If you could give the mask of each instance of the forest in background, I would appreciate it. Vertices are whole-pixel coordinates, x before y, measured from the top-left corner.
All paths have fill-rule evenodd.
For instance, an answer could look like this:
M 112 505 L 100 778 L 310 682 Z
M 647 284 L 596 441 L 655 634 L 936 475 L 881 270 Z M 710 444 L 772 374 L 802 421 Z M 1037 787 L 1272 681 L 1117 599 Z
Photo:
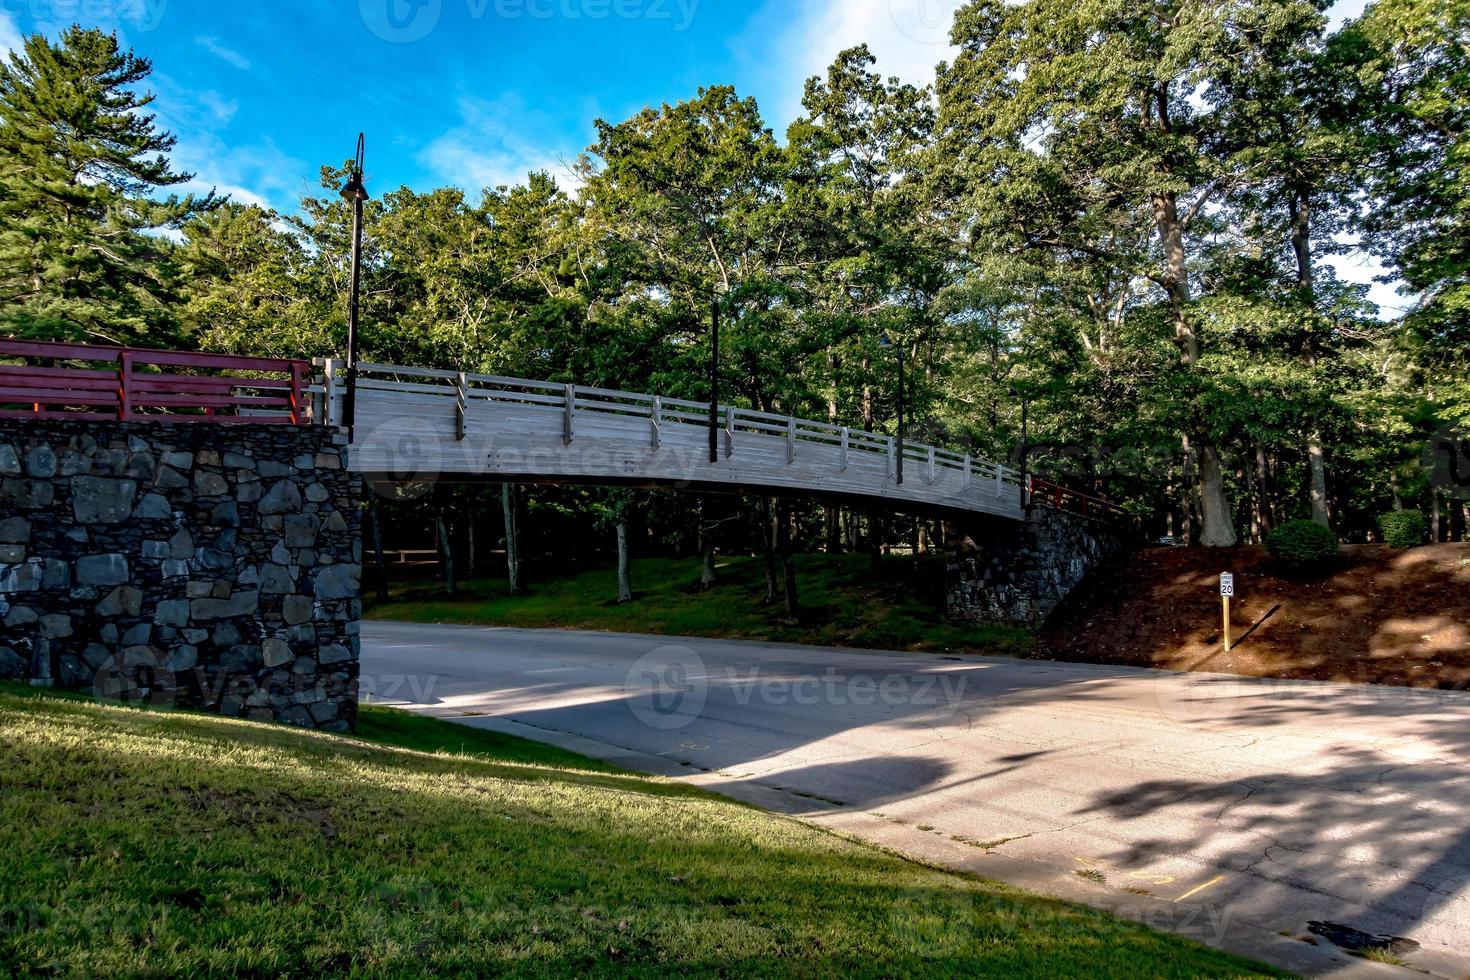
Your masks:
M 888 432 L 894 426 L 897 364 L 885 336 L 906 349 L 909 437 L 1014 462 L 1026 403 L 1028 469 L 1125 505 L 1149 532 L 1212 546 L 1257 540 L 1287 518 L 1310 517 L 1349 540 L 1368 540 L 1386 510 L 1423 509 L 1438 540 L 1465 536 L 1466 505 L 1424 466 L 1432 436 L 1470 427 L 1470 7 L 1456 0 L 1381 0 L 1333 31 L 1321 3 L 1308 0 L 976 0 L 959 10 L 951 37 L 959 52 L 922 88 L 885 77 L 865 47 L 850 49 L 805 86 L 802 117 L 776 135 L 753 101 L 718 83 L 620 122 L 597 121 L 597 138 L 561 178 L 532 172 L 521 185 L 480 190 L 375 188 L 369 166 L 361 340 L 365 359 L 707 398 L 710 318 L 720 316 L 722 396 L 744 405 Z M 346 166 L 323 166 L 319 191 L 290 213 L 168 189 L 190 178 L 169 163 L 174 140 L 148 111 L 150 61 L 99 32 L 75 27 L 54 38 L 33 36 L 0 67 L 0 331 L 14 336 L 294 357 L 343 356 L 351 211 L 338 194 Z M 519 513 L 531 552 L 586 549 L 589 534 L 651 552 L 727 548 L 928 546 L 929 527 L 790 503 L 772 528 L 769 502 L 597 489 L 441 486 L 382 491 L 380 523 L 390 545 L 488 552 Z M 1338 279 L 1326 260 L 1357 249 L 1372 253 L 1407 290 L 1404 315 L 1381 320 L 1362 286 Z

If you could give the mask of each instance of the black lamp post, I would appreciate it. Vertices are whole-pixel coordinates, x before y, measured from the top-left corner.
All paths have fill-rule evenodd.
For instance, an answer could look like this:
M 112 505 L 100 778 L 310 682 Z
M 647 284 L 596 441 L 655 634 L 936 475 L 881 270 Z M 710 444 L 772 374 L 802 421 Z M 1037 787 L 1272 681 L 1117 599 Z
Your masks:
M 719 350 L 720 300 L 717 294 L 711 301 L 710 378 L 710 394 L 708 436 L 709 463 L 718 463 L 719 393 Z
M 1028 441 L 1028 400 L 1024 391 L 1012 386 L 1011 391 L 1012 395 L 1019 398 L 1021 407 L 1020 422 L 1019 466 L 1020 472 L 1020 502 L 1023 509 L 1028 507 L 1030 502 L 1027 490 L 1027 482 L 1028 474 L 1027 469 L 1029 448 Z
M 885 335 L 880 340 L 880 348 L 895 348 L 897 352 L 898 380 L 897 397 L 897 422 L 896 485 L 903 485 L 904 441 L 904 350 L 902 344 L 896 344 Z
M 369 197 L 363 181 L 364 137 L 360 132 L 357 142 L 355 161 L 340 192 L 342 198 L 353 205 L 353 221 L 348 326 L 347 372 L 343 419 L 351 437 L 355 421 L 355 404 L 358 352 L 358 340 L 363 204 Z

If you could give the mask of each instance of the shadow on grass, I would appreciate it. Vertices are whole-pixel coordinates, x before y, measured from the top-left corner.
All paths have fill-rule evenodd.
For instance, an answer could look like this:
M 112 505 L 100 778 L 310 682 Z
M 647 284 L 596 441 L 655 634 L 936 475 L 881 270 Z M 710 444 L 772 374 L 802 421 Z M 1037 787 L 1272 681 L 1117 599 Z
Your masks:
M 615 604 L 616 578 L 612 568 L 595 568 L 530 585 L 527 595 L 509 597 L 499 579 L 473 579 L 461 585 L 452 599 L 438 583 L 421 579 L 394 583 L 391 602 L 369 605 L 367 618 L 429 622 L 594 630 L 750 639 L 878 649 L 1023 654 L 1032 648 L 1031 634 L 1023 629 L 964 626 L 944 620 L 943 561 L 940 557 L 887 557 L 875 573 L 866 555 L 810 555 L 796 556 L 801 609 L 793 622 L 780 604 L 765 602 L 764 564 L 759 557 L 722 557 L 715 587 L 700 589 L 698 560 L 638 559 L 631 564 L 636 597 L 628 603 Z
M 731 802 L 648 779 L 496 760 L 493 752 L 461 757 L 369 745 L 361 740 L 188 714 L 135 711 L 0 693 L 0 734 L 8 757 L 0 775 L 0 843 L 11 857 L 0 877 L 7 929 L 0 933 L 0 968 L 9 973 L 369 973 L 381 975 L 564 975 L 580 973 L 812 975 L 1215 975 L 1251 972 L 1251 965 L 1089 910 L 922 867 Z M 428 725 L 408 739 L 422 746 L 435 741 Z

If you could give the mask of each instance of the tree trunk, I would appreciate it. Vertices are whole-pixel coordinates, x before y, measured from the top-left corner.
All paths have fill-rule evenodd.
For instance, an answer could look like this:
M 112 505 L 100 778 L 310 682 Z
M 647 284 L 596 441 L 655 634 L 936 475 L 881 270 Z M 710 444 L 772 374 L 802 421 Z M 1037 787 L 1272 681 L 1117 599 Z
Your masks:
M 713 537 L 712 528 L 706 518 L 706 505 L 704 501 L 700 501 L 697 508 L 698 522 L 698 543 L 701 556 L 701 567 L 700 588 L 708 590 L 716 584 Z
M 1199 453 L 1201 519 L 1201 544 L 1206 547 L 1232 547 L 1238 542 L 1224 489 L 1224 476 L 1215 446 L 1207 444 Z
M 1297 266 L 1297 284 L 1311 313 L 1316 313 L 1313 262 L 1311 248 L 1310 195 L 1304 188 L 1292 189 L 1289 205 L 1292 244 Z M 1311 519 L 1328 528 L 1331 524 L 1326 483 L 1325 458 L 1320 431 L 1314 428 L 1307 436 L 1306 454 L 1309 472 L 1308 491 Z M 1302 346 L 1301 359 L 1310 370 L 1316 367 L 1315 345 L 1309 334 Z
M 1264 448 L 1258 443 L 1255 448 L 1255 475 L 1256 491 L 1255 502 L 1256 520 L 1261 540 L 1271 533 L 1274 527 L 1271 513 L 1270 498 L 1270 480 Z
M 792 535 L 791 524 L 794 519 L 793 510 L 789 504 L 782 502 L 777 509 L 777 547 L 781 558 L 784 604 L 786 615 L 794 619 L 799 612 L 796 576 L 792 551 Z
M 388 579 L 382 544 L 381 530 L 378 511 L 379 507 L 370 490 L 367 505 L 371 543 L 374 557 L 375 579 L 375 593 L 378 602 L 389 602 Z
M 830 555 L 838 554 L 842 549 L 842 542 L 840 518 L 840 512 L 837 507 L 829 505 L 823 505 L 826 545 L 826 552 Z
M 762 497 L 760 521 L 761 527 L 761 542 L 766 582 L 766 602 L 773 605 L 778 599 L 778 584 L 777 565 L 773 537 L 775 533 L 770 497 Z
M 617 549 L 617 569 L 618 603 L 625 603 L 632 600 L 632 594 L 630 582 L 629 557 L 626 520 L 619 520 L 615 526 Z
M 1184 228 L 1177 211 L 1177 198 L 1173 192 L 1153 194 L 1154 219 L 1166 264 L 1166 290 L 1182 364 L 1191 371 L 1197 370 L 1200 353 L 1200 340 L 1186 309 L 1190 299 L 1189 273 L 1183 237 Z M 1232 547 L 1237 541 L 1217 452 L 1207 436 L 1198 431 L 1186 437 L 1187 443 L 1192 443 L 1199 466 L 1198 494 L 1201 518 L 1200 543 L 1206 546 Z
M 502 484 L 502 508 L 505 531 L 507 575 L 507 590 L 509 595 L 520 595 L 522 591 L 521 568 L 518 546 L 518 532 L 516 498 L 515 488 L 510 484 Z
M 870 432 L 874 430 L 874 402 L 871 384 L 865 381 L 862 391 L 862 401 L 861 405 L 863 430 Z M 866 356 L 862 359 L 862 371 L 865 379 L 869 377 L 872 367 L 871 358 Z
M 1440 543 L 1442 539 L 1441 534 L 1441 516 L 1440 495 L 1437 490 L 1431 490 L 1430 494 L 1431 500 L 1431 543 Z
M 866 540 L 870 561 L 870 569 L 874 572 L 880 571 L 882 559 L 882 549 L 883 525 L 880 517 L 876 511 L 869 511 L 868 515 Z
M 451 545 L 446 523 L 442 509 L 435 515 L 435 521 L 438 545 L 440 553 L 441 567 L 447 594 L 453 596 L 456 591 L 455 571 Z

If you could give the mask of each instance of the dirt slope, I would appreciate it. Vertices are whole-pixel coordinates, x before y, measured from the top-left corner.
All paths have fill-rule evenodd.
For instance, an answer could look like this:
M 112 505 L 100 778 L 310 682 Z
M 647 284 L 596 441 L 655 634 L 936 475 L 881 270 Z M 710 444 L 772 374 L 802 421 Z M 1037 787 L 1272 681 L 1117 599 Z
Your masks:
M 1153 548 L 1140 551 L 1097 574 L 1056 614 L 1043 632 L 1040 649 L 1055 659 L 1271 676 L 1470 690 L 1470 543 L 1397 550 L 1377 545 L 1345 546 L 1339 564 L 1330 574 L 1310 580 L 1280 576 L 1263 548 L 1247 547 L 1229 549 Z M 1235 572 L 1236 597 L 1232 604 L 1232 652 L 1222 651 L 1218 573 Z

